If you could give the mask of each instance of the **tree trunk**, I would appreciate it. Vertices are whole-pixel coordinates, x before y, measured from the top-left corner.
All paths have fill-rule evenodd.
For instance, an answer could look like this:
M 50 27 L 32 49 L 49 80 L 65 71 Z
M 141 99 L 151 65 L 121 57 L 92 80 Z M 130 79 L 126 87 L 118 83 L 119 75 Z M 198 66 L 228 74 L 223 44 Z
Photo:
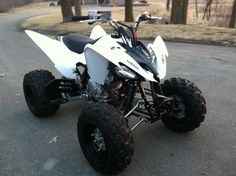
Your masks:
M 198 20 L 198 0 L 195 0 L 195 5 L 196 13 L 196 17 Z
M 133 22 L 134 21 L 133 14 L 133 7 L 132 0 L 125 0 L 125 21 L 128 22 Z
M 74 0 L 74 6 L 75 12 L 75 16 L 81 16 L 82 14 L 81 6 L 82 0 Z
M 67 22 L 71 21 L 71 18 L 73 15 L 71 3 L 71 0 L 60 0 L 61 10 L 62 12 L 63 22 Z
M 229 28 L 234 28 L 235 27 L 236 15 L 236 0 L 234 0 L 232 11 L 231 19 L 229 24 Z
M 216 2 L 215 9 L 213 10 L 217 11 L 218 6 L 219 2 L 219 0 L 216 0 Z
M 173 24 L 186 24 L 187 20 L 188 3 L 188 0 L 172 0 L 172 4 L 171 17 L 170 23 Z
M 166 10 L 169 11 L 170 7 L 170 0 L 167 0 L 166 5 Z
M 207 20 L 211 19 L 210 18 L 211 14 L 211 7 L 213 0 L 207 0 L 206 2 L 206 6 L 204 10 L 204 14 L 202 19 L 204 20 L 206 16 Z
M 186 24 L 187 22 L 188 8 L 188 0 L 183 0 L 183 15 L 184 13 L 183 17 L 184 19 L 183 20 L 183 24 Z

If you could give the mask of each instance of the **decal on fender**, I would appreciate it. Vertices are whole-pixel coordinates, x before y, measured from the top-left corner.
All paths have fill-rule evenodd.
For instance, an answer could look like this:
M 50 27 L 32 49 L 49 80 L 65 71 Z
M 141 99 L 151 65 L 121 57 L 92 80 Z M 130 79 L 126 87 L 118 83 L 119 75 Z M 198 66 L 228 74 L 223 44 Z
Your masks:
M 136 69 L 138 70 L 140 68 L 138 66 L 131 62 L 132 61 L 127 60 L 128 63 Z

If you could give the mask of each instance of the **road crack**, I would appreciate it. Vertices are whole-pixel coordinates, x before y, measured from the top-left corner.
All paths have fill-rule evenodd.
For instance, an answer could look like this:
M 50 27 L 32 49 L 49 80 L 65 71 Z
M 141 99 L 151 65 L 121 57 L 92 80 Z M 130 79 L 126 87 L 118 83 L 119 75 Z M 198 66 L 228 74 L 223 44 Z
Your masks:
M 216 62 L 219 62 L 221 64 L 225 64 L 227 62 L 223 60 L 224 59 L 213 57 L 211 57 L 207 59 L 218 61 Z

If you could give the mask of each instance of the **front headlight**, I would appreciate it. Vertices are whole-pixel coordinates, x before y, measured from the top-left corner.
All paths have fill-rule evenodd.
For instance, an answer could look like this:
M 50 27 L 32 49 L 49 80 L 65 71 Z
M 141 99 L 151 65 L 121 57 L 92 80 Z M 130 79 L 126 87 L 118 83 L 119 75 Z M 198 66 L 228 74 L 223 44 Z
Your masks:
M 115 70 L 116 74 L 121 77 L 132 79 L 135 79 L 136 77 L 136 75 L 132 70 L 125 66 L 120 66 L 122 67 L 116 67 Z

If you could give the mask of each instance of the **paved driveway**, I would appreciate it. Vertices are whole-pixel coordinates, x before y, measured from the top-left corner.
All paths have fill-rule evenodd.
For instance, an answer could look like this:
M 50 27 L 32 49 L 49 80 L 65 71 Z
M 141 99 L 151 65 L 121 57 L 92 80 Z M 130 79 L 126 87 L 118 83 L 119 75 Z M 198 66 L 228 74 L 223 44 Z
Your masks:
M 161 122 L 150 125 L 143 125 L 134 132 L 135 152 L 132 163 L 129 166 L 121 175 L 126 176 L 134 175 L 139 176 L 153 175 L 168 176 L 236 176 L 236 48 L 228 47 L 213 46 L 177 43 L 168 43 L 170 57 L 168 59 L 168 73 L 167 77 L 174 77 L 181 76 L 193 81 L 201 88 L 206 98 L 208 110 L 205 121 L 199 129 L 187 134 L 177 134 L 166 129 Z M 75 102 L 67 104 L 62 107 L 58 113 L 51 117 L 46 119 L 35 118 L 29 111 L 25 102 L 22 90 L 22 81 L 24 74 L 32 70 L 41 68 L 51 70 L 55 75 L 59 75 L 53 67 L 53 65 L 47 58 L 24 33 L 16 31 L 17 24 L 23 19 L 32 14 L 20 14 L 0 17 L 0 134 L 0 176 L 36 176 L 40 175 L 45 176 L 71 176 L 75 175 L 84 176 L 88 176 L 99 175 L 89 165 L 83 156 L 77 140 L 76 129 L 77 119 L 81 109 L 86 103 Z

